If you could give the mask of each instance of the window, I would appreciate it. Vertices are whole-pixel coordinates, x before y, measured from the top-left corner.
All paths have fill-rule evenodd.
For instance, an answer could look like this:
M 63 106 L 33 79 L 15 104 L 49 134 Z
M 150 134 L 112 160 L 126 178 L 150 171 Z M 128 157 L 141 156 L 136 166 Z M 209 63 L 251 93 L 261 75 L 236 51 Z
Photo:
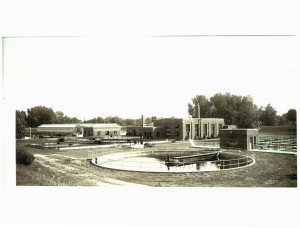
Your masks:
M 97 131 L 97 135 L 100 136 L 101 135 L 101 131 Z
M 186 131 L 189 132 L 190 130 L 190 124 L 186 124 Z
M 117 135 L 118 134 L 117 131 L 114 131 L 114 135 Z
M 199 124 L 195 124 L 195 128 L 196 136 L 200 137 L 199 136 Z
M 215 124 L 211 124 L 211 135 L 215 135 Z
M 109 135 L 109 131 L 105 131 L 105 135 Z
M 168 123 L 166 126 L 166 137 L 169 137 L 170 135 L 170 125 Z
M 203 135 L 207 136 L 207 124 L 204 124 L 203 127 Z
M 175 137 L 181 136 L 180 135 L 179 128 L 179 124 L 175 124 Z

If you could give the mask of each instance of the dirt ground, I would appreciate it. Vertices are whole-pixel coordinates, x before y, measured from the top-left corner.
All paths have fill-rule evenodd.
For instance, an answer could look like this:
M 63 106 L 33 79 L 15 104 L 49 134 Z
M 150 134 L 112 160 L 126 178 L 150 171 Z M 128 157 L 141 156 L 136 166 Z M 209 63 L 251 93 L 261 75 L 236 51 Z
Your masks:
M 99 167 L 89 164 L 85 159 L 113 152 L 118 152 L 118 149 L 90 149 L 61 151 L 55 150 L 42 150 L 25 147 L 28 142 L 18 142 L 16 147 L 22 147 L 34 154 L 35 158 L 34 162 L 29 166 L 17 165 L 16 175 L 17 173 L 16 184 L 19 186 L 150 186 L 173 187 L 297 187 L 297 155 L 254 152 L 256 163 L 248 167 L 238 169 L 207 172 L 181 173 L 150 173 L 127 171 L 113 170 Z M 188 148 L 188 143 L 184 142 L 176 142 L 167 144 L 157 145 L 155 149 Z

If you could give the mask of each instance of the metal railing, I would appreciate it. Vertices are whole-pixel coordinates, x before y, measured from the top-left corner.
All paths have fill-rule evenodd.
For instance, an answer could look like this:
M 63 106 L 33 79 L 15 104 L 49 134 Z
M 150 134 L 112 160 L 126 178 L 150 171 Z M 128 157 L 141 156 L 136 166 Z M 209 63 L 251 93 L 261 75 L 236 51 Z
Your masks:
M 268 150 L 291 151 L 297 151 L 297 140 L 296 136 L 292 135 L 293 136 L 279 136 L 275 135 L 277 136 L 260 136 L 257 144 L 259 148 L 259 149 Z
M 151 153 L 150 151 L 146 152 L 149 155 L 157 155 L 153 156 L 153 160 L 147 158 L 148 161 L 143 160 L 144 157 L 143 154 L 145 151 L 136 152 L 116 153 L 103 155 L 92 159 L 92 164 L 102 167 L 113 169 L 124 170 L 129 171 L 152 172 L 191 172 L 210 171 L 225 170 L 243 167 L 253 164 L 255 161 L 254 155 L 249 153 L 245 154 L 239 154 L 231 152 L 222 152 L 223 157 L 231 157 L 231 155 L 236 158 L 226 159 L 222 159 L 211 161 L 200 161 L 196 163 L 190 164 L 183 164 L 179 166 L 167 166 L 162 158 L 162 157 L 166 157 L 167 154 L 171 154 L 172 156 L 176 156 L 186 154 L 186 152 L 178 151 L 156 151 Z M 156 156 L 160 156 L 161 160 L 154 160 Z M 126 160 L 131 157 L 135 158 L 132 160 Z

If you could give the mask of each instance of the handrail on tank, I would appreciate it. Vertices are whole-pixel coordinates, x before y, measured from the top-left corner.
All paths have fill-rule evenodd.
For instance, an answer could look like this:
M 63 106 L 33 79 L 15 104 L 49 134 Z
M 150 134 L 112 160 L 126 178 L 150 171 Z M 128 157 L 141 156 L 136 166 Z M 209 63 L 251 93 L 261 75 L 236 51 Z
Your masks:
M 239 167 L 246 166 L 253 163 L 255 160 L 254 155 L 255 154 L 247 152 L 243 157 L 226 160 L 206 161 L 200 161 L 196 163 L 200 166 L 209 162 L 213 164 L 215 164 L 222 169 L 238 168 Z M 127 167 L 135 167 L 134 171 L 135 170 L 138 171 L 142 171 L 142 164 L 148 164 L 155 163 L 151 162 L 139 161 L 140 162 L 127 161 L 123 161 L 123 159 L 121 165 L 110 165 L 110 168 L 123 169 Z M 94 159 L 96 165 L 100 165 L 104 163 L 107 163 L 111 161 L 115 161 L 117 159 L 112 159 L 115 158 L 120 157 L 124 152 L 120 153 L 114 154 L 109 154 L 105 155 L 92 159 L 92 162 Z M 165 150 L 162 150 L 158 151 L 152 151 L 152 153 L 170 152 L 171 151 Z M 223 153 L 232 153 L 232 150 L 228 151 L 223 151 Z M 138 154 L 138 152 L 131 152 L 130 154 L 135 155 L 133 154 Z M 191 168 L 186 167 L 186 170 L 189 170 Z M 179 152 L 177 151 L 171 150 L 173 151 L 172 152 Z M 185 168 L 185 166 L 183 166 L 183 171 Z M 138 163 L 138 165 L 132 165 L 135 164 Z M 117 155 L 119 156 L 114 156 Z

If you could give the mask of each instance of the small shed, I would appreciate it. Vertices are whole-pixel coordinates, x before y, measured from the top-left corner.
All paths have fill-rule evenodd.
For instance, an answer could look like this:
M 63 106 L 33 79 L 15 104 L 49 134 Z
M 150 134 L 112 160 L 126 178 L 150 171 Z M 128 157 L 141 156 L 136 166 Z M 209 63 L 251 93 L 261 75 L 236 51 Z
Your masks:
M 258 133 L 258 129 L 221 129 L 220 132 L 220 147 L 223 148 L 234 148 L 250 150 L 255 149 L 257 146 Z

